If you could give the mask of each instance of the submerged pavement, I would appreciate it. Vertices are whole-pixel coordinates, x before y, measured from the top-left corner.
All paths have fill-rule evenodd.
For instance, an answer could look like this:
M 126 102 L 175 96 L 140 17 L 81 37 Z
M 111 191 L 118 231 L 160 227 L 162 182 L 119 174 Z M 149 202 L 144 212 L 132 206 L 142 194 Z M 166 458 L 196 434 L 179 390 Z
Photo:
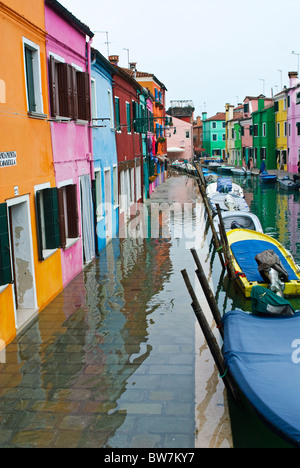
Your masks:
M 73 280 L 5 350 L 5 357 L 0 364 L 0 447 L 67 448 L 84 447 L 105 448 L 182 448 L 230 446 L 230 429 L 224 401 L 224 390 L 193 314 L 181 274 L 183 267 L 194 271 L 193 260 L 188 250 L 198 242 L 204 257 L 208 256 L 208 242 L 203 238 L 204 224 L 199 225 L 199 213 L 203 215 L 203 206 L 193 179 L 185 176 L 174 176 L 157 189 L 145 208 L 142 229 L 136 224 L 140 236 L 113 239 L 106 249 Z M 176 202 L 176 216 L 165 210 L 157 222 L 160 233 L 164 219 L 170 227 L 170 236 L 150 236 L 155 224 L 149 215 L 156 213 L 155 205 L 166 201 L 170 204 Z M 205 361 L 202 371 L 197 365 L 199 357 Z M 187 208 L 180 213 L 180 206 Z

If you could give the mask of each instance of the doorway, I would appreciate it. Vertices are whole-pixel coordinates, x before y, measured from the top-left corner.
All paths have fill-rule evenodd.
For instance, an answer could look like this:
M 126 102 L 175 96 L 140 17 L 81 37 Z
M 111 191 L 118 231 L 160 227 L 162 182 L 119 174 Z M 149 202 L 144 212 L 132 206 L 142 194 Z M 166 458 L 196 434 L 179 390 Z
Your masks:
M 31 229 L 29 203 L 29 196 L 24 196 L 7 201 L 9 222 L 9 227 L 11 254 L 11 260 L 14 290 L 15 312 L 16 328 L 18 332 L 38 313 L 36 290 Z
M 104 172 L 105 180 L 104 179 L 105 185 L 105 218 L 106 242 L 109 242 L 112 238 L 112 201 L 111 180 L 111 172 L 110 168 L 105 168 Z

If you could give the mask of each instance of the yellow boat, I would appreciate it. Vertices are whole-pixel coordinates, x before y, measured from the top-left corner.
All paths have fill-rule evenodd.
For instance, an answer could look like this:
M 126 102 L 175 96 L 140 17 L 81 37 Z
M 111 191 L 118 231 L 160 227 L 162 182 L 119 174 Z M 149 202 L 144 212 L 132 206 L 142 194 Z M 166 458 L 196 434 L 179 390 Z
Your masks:
M 255 257 L 265 251 L 272 251 L 278 256 L 282 266 L 287 275 L 284 275 L 284 281 L 281 276 L 280 281 L 282 285 L 284 296 L 300 296 L 300 271 L 293 258 L 290 252 L 283 247 L 277 240 L 263 233 L 256 231 L 244 229 L 234 229 L 227 232 L 227 236 L 232 258 L 233 265 L 236 272 L 237 279 L 237 283 L 241 289 L 246 298 L 250 298 L 252 287 L 256 285 L 264 286 L 266 288 L 270 288 L 270 281 L 266 280 L 266 275 L 261 274 L 258 268 L 259 265 Z

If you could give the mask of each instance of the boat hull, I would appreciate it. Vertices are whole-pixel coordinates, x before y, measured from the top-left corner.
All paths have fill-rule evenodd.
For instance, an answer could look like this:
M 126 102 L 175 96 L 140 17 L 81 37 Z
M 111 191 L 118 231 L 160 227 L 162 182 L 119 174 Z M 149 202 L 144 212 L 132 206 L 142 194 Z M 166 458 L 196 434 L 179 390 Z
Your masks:
M 284 285 L 284 296 L 300 296 L 300 272 L 291 255 L 277 240 L 263 233 L 251 230 L 243 229 L 235 229 L 227 232 L 227 236 L 232 258 L 233 266 L 237 275 L 237 283 L 246 298 L 250 298 L 252 287 L 258 285 L 268 288 L 269 284 L 264 281 L 258 270 L 258 266 L 254 257 L 263 251 L 271 249 L 278 255 L 284 267 L 288 273 L 289 279 Z
M 234 422 L 232 420 L 234 444 L 247 447 L 253 437 L 255 445 L 249 445 L 253 447 L 291 447 L 300 448 L 300 401 L 297 390 L 300 385 L 300 374 L 297 366 L 295 348 L 293 344 L 295 340 L 295 332 L 300 326 L 300 313 L 287 317 L 264 317 L 251 315 L 239 310 L 235 310 L 226 313 L 223 318 L 224 332 L 224 340 L 223 353 L 228 371 L 234 380 L 242 395 L 245 410 L 243 412 L 244 423 L 251 421 L 254 426 L 245 428 L 245 438 L 239 439 L 242 435 L 234 427 Z M 265 433 L 259 441 L 258 432 L 264 429 Z M 235 413 L 239 410 L 233 407 L 233 402 L 230 407 Z M 268 440 L 263 438 L 267 434 Z M 238 416 L 233 413 L 233 418 Z
M 233 227 L 233 223 L 241 228 L 263 232 L 263 229 L 260 222 L 258 217 L 254 214 L 249 211 L 226 211 L 222 212 L 222 216 L 224 227 L 226 232 L 232 229 L 234 229 L 237 227 Z M 215 217 L 214 222 L 216 232 L 220 231 L 219 230 L 219 219 Z

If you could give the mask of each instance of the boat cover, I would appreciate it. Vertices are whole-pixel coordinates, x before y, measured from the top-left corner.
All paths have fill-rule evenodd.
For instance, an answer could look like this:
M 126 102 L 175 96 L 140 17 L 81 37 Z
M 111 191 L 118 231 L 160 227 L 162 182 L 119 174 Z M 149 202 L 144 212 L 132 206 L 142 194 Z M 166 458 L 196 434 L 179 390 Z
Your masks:
M 224 329 L 224 343 L 223 352 L 228 370 L 247 399 L 265 423 L 287 441 L 296 447 L 300 447 L 300 399 L 299 395 L 300 381 L 300 314 L 288 317 L 261 317 L 248 314 L 239 310 L 227 312 L 223 317 Z
M 289 301 L 273 292 L 271 290 L 259 285 L 254 285 L 251 290 L 251 298 L 252 314 L 257 315 L 265 316 L 282 315 L 286 315 L 290 316 L 295 314 L 295 311 Z
M 224 178 L 220 177 L 217 181 L 217 191 L 221 193 L 229 193 L 232 189 L 232 182 L 230 178 Z
M 239 266 L 249 282 L 262 282 L 263 279 L 258 269 L 258 265 L 255 259 L 255 256 L 264 251 L 270 249 L 278 256 L 280 261 L 288 276 L 289 281 L 299 279 L 277 246 L 270 242 L 258 239 L 249 239 L 235 242 L 230 245 L 233 254 Z

